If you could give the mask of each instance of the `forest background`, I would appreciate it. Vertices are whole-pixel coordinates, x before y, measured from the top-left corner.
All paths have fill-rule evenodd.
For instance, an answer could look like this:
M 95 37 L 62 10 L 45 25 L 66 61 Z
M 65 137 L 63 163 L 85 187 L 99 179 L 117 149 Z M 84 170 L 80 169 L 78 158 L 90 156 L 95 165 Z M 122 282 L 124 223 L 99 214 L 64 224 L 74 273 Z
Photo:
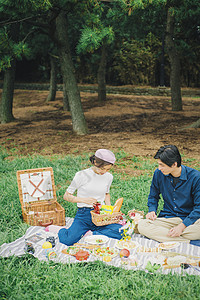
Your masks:
M 73 131 L 80 135 L 88 133 L 88 128 L 82 107 L 78 83 L 98 83 L 98 101 L 106 101 L 106 84 L 115 85 L 133 85 L 170 86 L 171 92 L 171 104 L 173 112 L 183 110 L 181 90 L 181 86 L 194 87 L 199 87 L 199 9 L 198 1 L 160 0 L 152 1 L 146 0 L 128 1 L 124 0 L 88 1 L 63 0 L 57 1 L 50 0 L 40 1 L 0 1 L 1 26 L 0 30 L 1 40 L 0 49 L 1 55 L 0 68 L 2 72 L 3 88 L 0 110 L 1 123 L 6 123 L 13 120 L 13 97 L 15 78 L 19 81 L 42 82 L 50 80 L 50 91 L 47 100 L 55 100 L 57 82 L 63 84 L 63 107 L 71 113 Z M 199 127 L 199 119 L 195 126 Z

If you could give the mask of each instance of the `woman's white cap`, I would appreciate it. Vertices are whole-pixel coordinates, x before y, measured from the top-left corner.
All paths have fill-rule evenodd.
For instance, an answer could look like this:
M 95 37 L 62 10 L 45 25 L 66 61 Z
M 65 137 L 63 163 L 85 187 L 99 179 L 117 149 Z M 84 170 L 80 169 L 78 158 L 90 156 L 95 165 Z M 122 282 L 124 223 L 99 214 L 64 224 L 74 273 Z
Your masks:
M 116 160 L 114 153 L 109 150 L 105 149 L 99 149 L 95 152 L 95 156 L 100 159 L 104 161 L 108 162 L 112 164 L 114 164 Z

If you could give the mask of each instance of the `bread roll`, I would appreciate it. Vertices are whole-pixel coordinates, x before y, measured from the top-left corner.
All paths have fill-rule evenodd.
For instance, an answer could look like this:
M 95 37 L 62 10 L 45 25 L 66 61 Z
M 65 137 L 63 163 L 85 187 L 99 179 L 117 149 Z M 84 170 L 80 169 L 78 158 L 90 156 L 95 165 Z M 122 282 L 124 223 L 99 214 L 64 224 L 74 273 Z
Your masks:
M 120 199 L 117 199 L 114 205 L 113 210 L 113 214 L 115 212 L 119 212 L 121 208 L 123 202 L 123 198 L 118 198 Z

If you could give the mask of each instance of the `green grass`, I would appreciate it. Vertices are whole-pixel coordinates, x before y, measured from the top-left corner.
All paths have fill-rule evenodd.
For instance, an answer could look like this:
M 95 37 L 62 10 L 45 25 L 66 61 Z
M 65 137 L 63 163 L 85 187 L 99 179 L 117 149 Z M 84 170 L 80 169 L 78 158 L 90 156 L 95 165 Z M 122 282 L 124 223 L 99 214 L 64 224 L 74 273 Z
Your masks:
M 188 276 L 153 274 L 149 274 L 142 271 L 128 271 L 121 268 L 110 267 L 100 262 L 90 263 L 67 264 L 51 263 L 42 262 L 29 255 L 21 257 L 0 258 L 0 299 L 121 299 L 199 299 L 199 292 L 200 280 L 199 276 Z M 57 155 L 48 157 L 42 156 L 31 156 L 21 157 L 15 156 L 10 160 L 5 149 L 0 150 L 0 244 L 11 242 L 20 237 L 26 232 L 28 225 L 23 222 L 21 215 L 21 206 L 19 201 L 16 175 L 16 171 L 19 170 L 52 166 L 54 173 L 58 202 L 65 208 L 67 216 L 74 217 L 76 212 L 76 205 L 63 201 L 63 195 L 74 175 L 79 170 L 90 166 L 88 158 L 91 153 L 86 153 L 80 156 L 76 155 L 61 156 Z M 143 210 L 147 213 L 147 201 L 152 175 L 156 167 L 156 163 L 150 159 L 132 156 L 120 149 L 116 154 L 117 160 L 116 168 L 112 170 L 114 177 L 113 183 L 111 189 L 111 198 L 113 203 L 118 197 L 124 197 L 123 210 L 124 213 L 133 208 Z M 131 170 L 144 170 L 140 176 L 132 176 L 128 175 L 123 171 L 128 169 Z M 198 161 L 188 159 L 188 163 L 198 166 Z
M 17 258 L 1 259 L 1 263 L 0 267 L 2 284 L 0 288 L 5 299 L 84 299 L 139 299 L 198 299 L 199 293 L 199 279 L 193 276 L 164 275 L 150 274 L 140 271 L 127 271 L 120 268 L 111 267 L 107 266 L 100 262 L 90 263 L 71 264 L 65 265 L 64 264 L 44 263 L 32 257 L 26 256 L 22 258 Z

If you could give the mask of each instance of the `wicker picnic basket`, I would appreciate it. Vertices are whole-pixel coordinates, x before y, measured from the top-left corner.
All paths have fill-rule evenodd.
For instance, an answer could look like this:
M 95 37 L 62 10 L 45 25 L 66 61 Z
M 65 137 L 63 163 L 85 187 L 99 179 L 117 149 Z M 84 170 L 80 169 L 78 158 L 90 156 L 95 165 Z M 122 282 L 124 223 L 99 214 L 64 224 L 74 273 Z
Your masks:
M 122 218 L 122 212 L 117 212 L 110 214 L 101 214 L 103 215 L 95 213 L 92 211 L 91 210 L 92 221 L 95 225 L 100 226 L 102 226 L 115 223 L 119 223 L 119 222 Z
M 129 217 L 131 213 L 138 213 L 143 219 L 144 217 L 144 211 L 139 211 L 135 209 L 133 209 L 129 211 L 128 212 Z M 135 224 L 134 233 L 139 233 L 138 228 L 138 224 Z
M 30 225 L 35 226 L 47 226 L 52 224 L 61 226 L 65 226 L 65 211 L 63 207 L 57 202 L 53 172 L 53 170 L 50 166 L 45 168 L 41 168 L 22 170 L 17 171 L 17 178 L 19 194 L 19 197 L 21 204 L 23 220 Z
M 144 211 L 140 211 L 135 209 L 131 209 L 133 210 L 128 211 L 128 215 L 132 213 L 137 213 L 141 215 L 143 218 L 144 216 Z

